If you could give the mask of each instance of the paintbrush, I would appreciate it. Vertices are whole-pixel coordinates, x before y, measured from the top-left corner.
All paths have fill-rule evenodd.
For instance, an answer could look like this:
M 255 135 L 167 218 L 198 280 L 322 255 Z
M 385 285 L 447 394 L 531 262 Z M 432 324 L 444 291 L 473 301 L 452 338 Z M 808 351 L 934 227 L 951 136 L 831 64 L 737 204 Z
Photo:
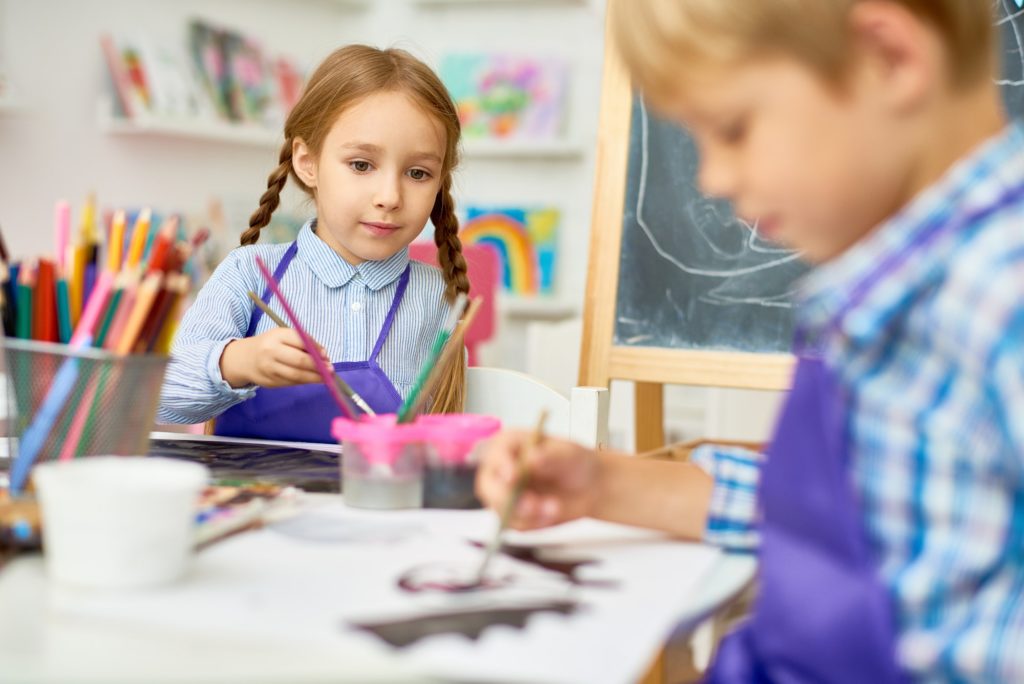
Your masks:
M 516 477 L 504 509 L 500 518 L 498 529 L 485 550 L 485 554 L 476 578 L 476 585 L 480 586 L 484 582 L 487 569 L 495 552 L 500 548 L 503 534 L 509 523 L 527 482 L 528 457 L 537 447 L 543 438 L 544 426 L 548 415 L 547 410 L 542 410 L 540 414 L 535 428 L 526 446 L 525 451 L 518 459 Z
M 426 381 L 432 370 L 436 366 L 443 351 L 465 309 L 467 298 L 464 293 L 459 293 L 449 312 L 448 316 L 436 336 L 432 346 L 414 382 L 412 389 L 399 409 L 397 415 L 397 422 L 401 424 L 409 421 L 412 416 L 411 409 L 423 392 Z
M 409 416 L 414 417 L 423 409 L 423 404 L 427 401 L 455 354 L 461 353 L 463 348 L 462 341 L 466 333 L 482 304 L 482 297 L 476 297 L 470 303 L 465 314 L 446 344 L 440 357 L 433 367 L 416 399 L 409 409 Z
M 376 416 L 375 412 L 368 404 L 351 386 L 335 373 L 333 373 L 334 381 L 340 391 L 352 400 L 352 402 L 366 414 L 372 416 Z M 282 328 L 289 328 L 288 324 L 252 291 L 248 291 L 247 293 L 251 300 L 278 326 Z
M 302 326 L 297 316 L 280 290 L 278 284 L 262 259 L 257 256 L 255 261 L 269 288 L 277 298 L 296 331 L 302 340 L 307 352 L 311 356 L 316 367 L 329 392 L 341 410 L 352 419 L 356 419 L 354 414 L 337 386 L 332 379 L 338 376 L 327 365 L 321 356 L 318 347 Z

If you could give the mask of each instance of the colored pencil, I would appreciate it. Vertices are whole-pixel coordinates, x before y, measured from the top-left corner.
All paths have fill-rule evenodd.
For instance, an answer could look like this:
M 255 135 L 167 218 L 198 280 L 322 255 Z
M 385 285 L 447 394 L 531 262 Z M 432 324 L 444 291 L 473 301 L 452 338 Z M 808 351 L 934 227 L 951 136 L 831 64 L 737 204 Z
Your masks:
M 88 245 L 71 245 L 68 249 L 68 259 L 71 267 L 68 275 L 70 307 L 71 311 L 72 325 L 77 325 L 86 301 L 85 292 L 86 267 L 88 254 Z
M 17 315 L 16 332 L 18 337 L 22 339 L 31 339 L 32 329 L 33 299 L 32 269 L 28 264 L 23 264 L 21 270 L 17 287 Z
M 361 395 L 356 392 L 348 383 L 335 372 L 331 372 L 335 383 L 340 391 L 344 394 L 361 410 L 368 415 L 373 416 L 377 415 Z M 254 292 L 250 291 L 247 294 L 256 305 L 281 328 L 288 328 L 287 323 L 282 319 L 265 303 Z
M 101 274 L 93 293 L 83 311 L 82 315 L 75 329 L 70 342 L 72 346 L 79 347 L 86 346 L 82 341 L 87 338 L 92 339 L 101 313 L 108 300 L 112 288 L 114 275 L 105 271 Z
M 61 366 L 55 375 L 52 383 L 32 422 L 21 437 L 17 455 L 14 460 L 10 473 L 9 490 L 12 497 L 19 495 L 27 480 L 30 469 L 49 436 L 75 385 L 79 372 L 79 358 L 70 356 Z M 81 340 L 87 345 L 90 339 L 86 337 Z
M 104 307 L 104 312 L 100 320 L 98 331 L 95 336 L 95 340 L 94 345 L 99 348 L 103 348 L 107 341 L 108 335 L 119 308 L 120 303 L 132 274 L 125 271 L 118 274 L 115 280 L 111 296 L 108 305 Z
M 476 585 L 482 584 L 486 576 L 486 571 L 494 554 L 500 547 L 503 534 L 508 526 L 517 504 L 526 484 L 528 469 L 528 457 L 537 447 L 543 439 L 544 427 L 547 417 L 547 411 L 542 409 L 535 428 L 531 434 L 523 454 L 518 455 L 517 472 L 513 487 L 499 520 L 499 524 L 495 535 L 486 546 L 483 560 L 477 574 Z
M 147 208 L 141 211 L 135 222 L 126 261 L 126 267 L 131 268 L 137 267 L 141 262 L 143 253 L 150 229 L 151 215 L 151 210 Z
M 71 211 L 69 203 L 65 200 L 57 201 L 55 208 L 54 228 L 55 232 L 55 246 L 57 263 L 59 268 L 62 273 L 66 272 L 68 265 L 66 261 L 70 235 Z
M 32 338 L 37 341 L 50 342 L 58 342 L 58 324 L 56 306 L 57 295 L 56 297 L 55 267 L 53 262 L 46 259 L 41 259 L 38 266 L 36 287 L 33 296 L 33 321 Z
M 66 344 L 70 342 L 73 329 L 71 322 L 70 306 L 68 288 L 68 283 L 65 278 L 61 277 L 57 279 L 56 288 L 57 311 L 58 323 L 58 336 L 61 343 Z
M 155 300 L 163 279 L 163 273 L 154 273 L 147 276 L 140 286 L 134 303 L 124 328 L 116 342 L 115 354 L 122 355 L 130 353 L 134 347 L 146 318 Z
M 436 365 L 445 345 L 450 337 L 463 313 L 467 300 L 465 293 L 460 293 L 451 307 L 448 317 L 437 334 L 427 358 L 421 368 L 410 392 L 398 411 L 398 423 L 408 422 L 411 417 L 411 409 L 418 396 L 422 391 L 427 378 L 432 370 Z
M 169 253 L 174 243 L 175 236 L 178 226 L 178 216 L 173 216 L 164 222 L 156 238 L 149 255 L 147 273 L 152 273 L 165 270 Z
M 308 335 L 282 293 L 272 274 L 261 258 L 257 256 L 256 262 L 268 286 L 277 298 L 296 331 L 302 340 L 317 369 L 334 400 L 345 414 L 354 420 L 355 416 L 331 377 L 336 375 L 328 368 L 312 338 Z
M 96 218 L 96 198 L 94 193 L 90 193 L 83 208 L 80 225 L 79 242 L 83 245 L 94 245 L 97 241 Z
M 0 260 L 5 264 L 10 264 L 9 255 L 6 243 L 4 239 L 3 234 L 2 227 L 0 227 Z
M 107 270 L 114 272 L 120 271 L 123 256 L 126 227 L 126 216 L 124 210 L 118 210 L 114 215 L 111 227 L 110 237 L 108 241 L 107 262 Z
M 156 324 L 153 332 L 146 342 L 144 352 L 151 353 L 158 350 L 168 328 L 173 331 L 174 325 L 174 319 L 179 301 L 188 290 L 190 282 L 189 277 L 179 273 L 169 276 L 166 291 L 167 295 L 161 305 L 156 317 Z

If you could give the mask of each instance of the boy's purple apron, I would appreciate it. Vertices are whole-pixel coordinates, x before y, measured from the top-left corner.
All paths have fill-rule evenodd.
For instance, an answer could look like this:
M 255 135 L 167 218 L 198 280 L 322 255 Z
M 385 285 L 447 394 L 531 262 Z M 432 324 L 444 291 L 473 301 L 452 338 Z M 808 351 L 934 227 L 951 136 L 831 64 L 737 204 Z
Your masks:
M 882 683 L 902 681 L 895 659 L 895 629 L 890 598 L 880 581 L 877 567 L 868 544 L 847 464 L 847 414 L 841 388 L 820 360 L 802 356 L 796 370 L 795 379 L 765 463 L 759 496 L 763 512 L 758 597 L 752 619 L 723 643 L 708 680 L 721 684 L 821 682 Z
M 317 383 L 277 388 L 259 388 L 253 397 L 230 408 L 217 418 L 214 433 L 222 436 L 278 440 L 329 443 L 335 441 L 330 432 L 331 421 L 339 415 L 339 409 L 324 385 Z M 395 413 L 401 405 L 402 397 L 376 361 L 391 328 L 409 282 L 410 270 L 408 266 L 400 278 L 394 299 L 369 359 L 361 362 L 342 362 L 333 364 L 334 370 L 378 413 Z M 273 276 L 279 283 L 298 250 L 296 241 L 288 248 Z M 253 336 L 263 311 L 254 305 L 246 337 Z M 268 287 L 261 297 L 268 304 L 272 294 Z
M 805 336 L 798 331 L 796 349 L 800 353 L 794 383 L 775 433 L 763 471 L 759 498 L 763 513 L 758 596 L 752 620 L 725 641 L 707 680 L 717 684 L 748 682 L 787 684 L 799 682 L 882 683 L 908 681 L 896 662 L 896 627 L 892 598 L 880 581 L 877 563 L 868 544 L 860 504 L 855 495 L 848 462 L 848 408 L 843 389 L 816 354 L 806 353 Z M 877 263 L 849 295 L 847 307 L 859 302 L 884 275 L 909 263 L 920 249 L 943 249 L 940 242 L 949 239 L 948 249 L 968 242 L 990 216 L 1024 201 L 1024 186 L 1011 187 L 995 200 L 951 218 L 946 212 L 936 212 L 933 220 L 917 229 L 904 248 Z

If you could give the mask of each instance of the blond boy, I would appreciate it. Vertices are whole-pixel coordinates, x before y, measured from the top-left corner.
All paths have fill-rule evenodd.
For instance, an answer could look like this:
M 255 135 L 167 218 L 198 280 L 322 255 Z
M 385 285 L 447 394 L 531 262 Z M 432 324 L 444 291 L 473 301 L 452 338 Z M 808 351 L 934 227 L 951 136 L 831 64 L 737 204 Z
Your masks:
M 691 464 L 643 462 L 550 439 L 529 454 L 529 486 L 516 511 L 519 528 L 544 526 L 583 516 L 641 525 L 760 554 L 760 595 L 751 621 L 727 639 L 708 677 L 719 682 L 1024 681 L 1024 129 L 1007 123 L 997 88 L 992 3 L 982 0 L 611 0 L 609 9 L 617 43 L 635 82 L 653 108 L 687 128 L 702 152 L 701 187 L 707 194 L 729 198 L 762 234 L 801 251 L 817 267 L 801 286 L 797 310 L 797 372 L 771 446 L 764 457 L 730 449 L 702 449 Z M 478 492 L 489 505 L 499 508 L 506 499 L 526 437 L 507 433 L 493 443 L 478 478 Z

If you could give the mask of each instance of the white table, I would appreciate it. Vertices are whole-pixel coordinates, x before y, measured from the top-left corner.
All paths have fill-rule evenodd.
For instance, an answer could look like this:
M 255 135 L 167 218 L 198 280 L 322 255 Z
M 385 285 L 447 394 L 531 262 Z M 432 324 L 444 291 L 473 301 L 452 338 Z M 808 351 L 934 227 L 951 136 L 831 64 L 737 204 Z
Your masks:
M 260 636 L 219 633 L 216 638 L 195 634 L 174 624 L 163 624 L 160 618 L 140 621 L 115 617 L 99 619 L 65 611 L 55 603 L 39 556 L 17 559 L 0 573 L 0 682 L 42 682 L 115 684 L 131 682 L 316 682 L 437 681 L 424 674 L 422 665 L 378 648 L 366 648 L 364 643 L 339 638 L 336 643 L 299 643 Z M 752 579 L 756 563 L 751 556 L 720 555 L 690 600 L 673 608 L 676 622 L 694 626 L 743 589 Z M 614 651 L 614 644 L 593 644 L 595 651 Z M 661 643 L 653 635 L 649 647 L 652 658 Z M 295 568 L 296 581 L 303 581 L 303 567 Z M 624 623 L 616 628 L 624 634 L 632 629 Z

